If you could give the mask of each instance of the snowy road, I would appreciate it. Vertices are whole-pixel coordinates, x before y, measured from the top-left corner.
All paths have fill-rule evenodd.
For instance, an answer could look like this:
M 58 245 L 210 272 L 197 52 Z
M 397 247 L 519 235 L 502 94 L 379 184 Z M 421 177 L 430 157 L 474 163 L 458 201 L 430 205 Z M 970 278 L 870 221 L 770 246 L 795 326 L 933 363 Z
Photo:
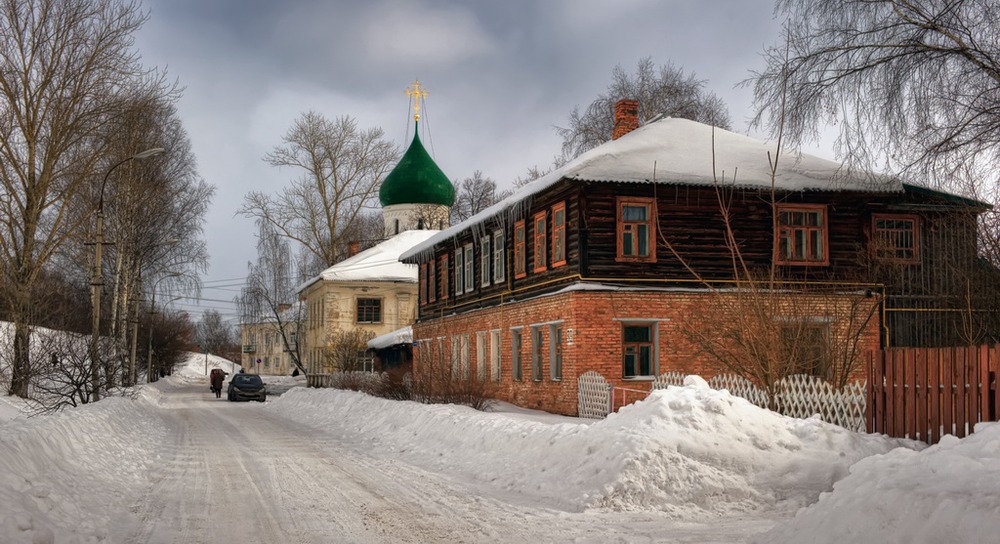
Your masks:
M 771 526 L 774 521 L 714 520 L 707 524 L 680 522 L 649 513 L 591 512 L 580 513 L 555 510 L 536 504 L 519 504 L 493 494 L 481 495 L 459 480 L 366 452 L 367 441 L 334 428 L 322 433 L 288 419 L 257 403 L 230 403 L 209 393 L 206 383 L 165 388 L 161 405 L 169 439 L 150 475 L 150 487 L 110 533 L 111 542 L 209 544 L 225 543 L 484 542 L 736 542 Z

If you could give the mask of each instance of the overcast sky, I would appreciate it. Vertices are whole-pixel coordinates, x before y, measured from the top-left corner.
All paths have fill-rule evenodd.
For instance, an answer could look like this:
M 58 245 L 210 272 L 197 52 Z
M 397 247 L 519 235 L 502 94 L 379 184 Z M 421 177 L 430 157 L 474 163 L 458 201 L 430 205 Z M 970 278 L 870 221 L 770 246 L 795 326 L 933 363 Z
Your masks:
M 184 308 L 197 316 L 211 306 L 235 320 L 231 299 L 237 295 L 249 261 L 256 259 L 253 220 L 233 215 L 249 190 L 277 193 L 297 172 L 269 167 L 262 160 L 301 113 L 312 109 L 332 119 L 346 114 L 355 118 L 361 127 L 382 127 L 388 138 L 405 147 L 409 120 L 406 88 L 417 78 L 429 93 L 422 115 L 430 136 L 421 136 L 440 167 L 452 180 L 462 180 L 479 170 L 505 188 L 532 166 L 548 166 L 561 144 L 553 126 L 564 126 L 574 105 L 583 108 L 607 88 L 616 63 L 632 71 L 638 60 L 648 55 L 657 66 L 671 62 L 707 81 L 707 87 L 728 102 L 735 131 L 745 131 L 752 93 L 736 86 L 760 65 L 763 46 L 776 42 L 780 27 L 769 0 L 515 0 L 467 2 L 434 0 L 144 0 L 151 15 L 135 44 L 147 65 L 163 68 L 185 88 L 178 110 L 191 139 L 201 176 L 217 189 L 205 225 L 211 261 L 201 304 Z

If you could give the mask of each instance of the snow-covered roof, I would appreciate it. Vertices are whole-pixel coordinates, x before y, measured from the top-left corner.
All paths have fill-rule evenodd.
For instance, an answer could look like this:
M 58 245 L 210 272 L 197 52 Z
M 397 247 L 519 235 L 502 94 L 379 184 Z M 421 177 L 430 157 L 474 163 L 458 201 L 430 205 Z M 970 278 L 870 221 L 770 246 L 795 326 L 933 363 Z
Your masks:
M 717 181 L 728 186 L 755 188 L 771 188 L 771 158 L 778 156 L 774 185 L 779 190 L 903 192 L 902 183 L 898 180 L 866 173 L 850 173 L 838 162 L 790 150 L 777 155 L 775 143 L 757 139 L 687 119 L 665 118 L 640 127 L 616 140 L 609 141 L 581 155 L 560 168 L 520 188 L 509 197 L 403 253 L 400 258 L 406 260 L 471 227 L 493 217 L 562 180 L 673 184 L 714 185 Z
M 329 267 L 318 275 L 308 280 L 297 288 L 298 293 L 318 281 L 332 281 L 353 282 L 362 281 L 407 282 L 416 283 L 418 276 L 418 269 L 416 265 L 399 262 L 401 253 L 423 242 L 440 232 L 436 230 L 411 230 L 402 232 L 372 247 Z
M 401 344 L 412 344 L 413 338 L 412 326 L 405 327 L 376 337 L 367 342 L 368 347 L 372 349 L 382 349 Z

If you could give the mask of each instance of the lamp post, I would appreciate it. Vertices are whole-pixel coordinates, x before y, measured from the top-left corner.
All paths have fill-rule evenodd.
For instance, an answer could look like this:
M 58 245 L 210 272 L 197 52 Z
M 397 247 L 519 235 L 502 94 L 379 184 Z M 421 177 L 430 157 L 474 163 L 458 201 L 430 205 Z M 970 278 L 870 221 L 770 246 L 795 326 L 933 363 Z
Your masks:
M 104 192 L 107 181 L 112 171 L 125 163 L 157 156 L 165 152 L 164 148 L 151 148 L 119 161 L 109 168 L 103 178 L 100 190 L 96 222 L 96 236 L 94 269 L 91 283 L 92 297 L 92 334 L 90 350 L 91 392 L 92 400 L 96 402 L 100 399 L 99 356 L 101 285 L 103 285 L 102 274 L 103 217 Z
M 146 373 L 147 383 L 151 383 L 152 369 L 152 346 L 153 326 L 152 317 L 155 313 L 155 288 L 152 295 L 150 310 L 150 321 L 148 341 L 147 352 L 147 375 Z M 181 299 L 185 297 L 175 297 L 163 305 L 165 307 L 175 300 Z

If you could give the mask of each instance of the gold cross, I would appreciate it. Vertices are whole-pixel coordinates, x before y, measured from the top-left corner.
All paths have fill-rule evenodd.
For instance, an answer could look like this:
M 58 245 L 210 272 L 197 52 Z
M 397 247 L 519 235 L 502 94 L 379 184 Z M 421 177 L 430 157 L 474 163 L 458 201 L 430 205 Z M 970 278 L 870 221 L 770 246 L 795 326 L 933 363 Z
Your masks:
M 429 95 L 428 91 L 424 90 L 418 80 L 416 80 L 411 86 L 406 89 L 405 93 L 413 99 L 414 103 L 414 120 L 419 122 L 420 116 L 419 112 L 420 108 L 420 100 Z

